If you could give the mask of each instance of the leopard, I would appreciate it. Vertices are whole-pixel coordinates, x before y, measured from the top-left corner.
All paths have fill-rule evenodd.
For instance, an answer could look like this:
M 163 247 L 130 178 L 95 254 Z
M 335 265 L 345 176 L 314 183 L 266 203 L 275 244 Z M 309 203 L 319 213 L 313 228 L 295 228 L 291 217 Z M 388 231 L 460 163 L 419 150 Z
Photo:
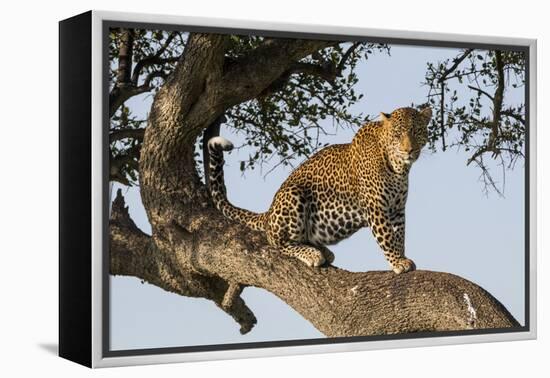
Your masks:
M 415 263 L 405 256 L 405 211 L 409 187 L 409 176 L 412 165 L 417 161 L 423 148 L 428 142 L 428 126 L 433 113 L 429 106 L 417 109 L 410 107 L 397 108 L 390 113 L 381 113 L 377 120 L 367 122 L 360 127 L 349 143 L 328 145 L 318 151 L 295 168 L 275 193 L 268 211 L 261 213 L 256 213 L 236 206 L 228 201 L 224 177 L 224 152 L 233 150 L 233 143 L 219 135 L 208 140 L 209 162 L 209 191 L 214 205 L 225 217 L 238 222 L 253 230 L 264 232 L 268 243 L 284 254 L 296 258 L 311 267 L 328 266 L 334 262 L 335 255 L 327 246 L 335 244 L 349 237 L 360 229 L 369 228 L 394 273 L 399 274 L 415 270 Z

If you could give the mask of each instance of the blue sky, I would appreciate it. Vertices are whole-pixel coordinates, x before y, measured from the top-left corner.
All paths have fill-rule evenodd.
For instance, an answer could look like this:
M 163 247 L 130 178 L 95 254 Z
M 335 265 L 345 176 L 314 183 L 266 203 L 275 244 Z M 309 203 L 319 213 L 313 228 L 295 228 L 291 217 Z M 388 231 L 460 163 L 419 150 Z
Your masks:
M 480 285 L 502 302 L 520 323 L 524 323 L 524 166 L 522 160 L 506 176 L 505 198 L 493 193 L 486 197 L 479 181 L 480 170 L 473 166 L 466 167 L 467 154 L 452 149 L 445 152 L 430 153 L 426 149 L 411 170 L 409 196 L 407 205 L 406 254 L 415 261 L 419 269 L 442 271 L 459 275 Z M 113 350 L 313 338 L 324 337 L 308 322 L 278 298 L 262 289 L 246 288 L 243 297 L 258 319 L 258 325 L 247 335 L 240 335 L 238 325 L 208 300 L 178 296 L 131 277 L 111 277 L 111 346 Z M 434 62 L 457 55 L 457 49 L 404 46 L 392 45 L 391 56 L 375 54 L 358 66 L 359 83 L 356 90 L 365 95 L 354 110 L 374 115 L 414 103 L 426 102 L 427 87 L 421 86 L 428 61 Z M 260 170 L 251 171 L 242 176 L 238 162 L 247 158 L 250 150 L 245 147 L 226 156 L 225 176 L 229 199 L 236 205 L 255 211 L 266 211 L 275 192 L 289 174 L 292 168 L 279 168 L 264 178 Z M 335 266 L 354 271 L 388 270 L 387 264 L 369 229 L 364 229 L 331 248 L 336 254 Z M 132 217 L 141 230 L 151 231 L 140 199 L 138 188 L 122 188 Z M 145 117 L 152 101 L 151 96 L 139 96 L 127 103 L 135 114 Z M 322 142 L 339 143 L 350 142 L 355 132 L 348 129 L 338 129 L 335 136 L 326 136 Z M 238 145 L 242 143 L 242 138 L 222 128 L 221 134 Z M 507 93 L 509 101 L 524 102 L 520 91 Z

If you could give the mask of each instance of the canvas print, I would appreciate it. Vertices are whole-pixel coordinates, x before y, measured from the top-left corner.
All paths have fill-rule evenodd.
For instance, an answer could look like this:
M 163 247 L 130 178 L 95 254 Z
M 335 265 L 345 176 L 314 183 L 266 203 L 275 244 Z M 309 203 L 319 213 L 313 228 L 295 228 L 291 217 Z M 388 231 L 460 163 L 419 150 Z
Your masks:
M 106 257 L 108 351 L 121 354 L 175 348 L 180 351 L 358 341 L 517 331 L 527 326 L 527 190 L 527 52 L 525 48 L 333 36 L 168 26 L 163 29 L 111 22 L 105 32 L 105 89 L 109 171 L 109 246 Z

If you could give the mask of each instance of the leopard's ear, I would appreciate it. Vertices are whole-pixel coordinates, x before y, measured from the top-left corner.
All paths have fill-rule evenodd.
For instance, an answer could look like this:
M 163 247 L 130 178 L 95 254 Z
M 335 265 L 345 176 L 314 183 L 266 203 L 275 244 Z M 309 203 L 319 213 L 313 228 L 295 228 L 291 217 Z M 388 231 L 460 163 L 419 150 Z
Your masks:
M 381 121 L 385 121 L 384 122 L 389 120 L 390 116 L 390 114 L 382 112 L 381 111 L 380 116 Z
M 428 124 L 430 121 L 432 117 L 432 109 L 429 107 L 424 107 L 419 113 L 421 117 L 425 124 Z

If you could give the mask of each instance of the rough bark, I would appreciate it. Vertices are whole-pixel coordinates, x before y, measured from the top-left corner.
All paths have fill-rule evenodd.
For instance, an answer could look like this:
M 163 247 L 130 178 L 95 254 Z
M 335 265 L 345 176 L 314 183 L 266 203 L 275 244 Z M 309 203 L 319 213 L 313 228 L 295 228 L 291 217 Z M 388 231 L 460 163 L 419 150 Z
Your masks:
M 129 218 L 120 191 L 112 210 L 111 233 L 111 273 L 138 277 L 164 289 L 181 295 L 211 299 L 240 323 L 242 332 L 249 331 L 257 321 L 239 296 L 230 294 L 225 298 L 228 303 L 237 302 L 229 310 L 221 305 L 229 282 L 262 288 L 276 295 L 314 325 L 319 331 L 328 336 L 355 336 L 434 331 L 513 327 L 519 325 L 505 308 L 484 289 L 453 274 L 420 270 L 396 276 L 392 271 L 350 272 L 331 266 L 314 270 L 292 258 L 283 255 L 268 245 L 261 235 L 226 221 L 214 211 L 206 213 L 192 234 L 176 227 L 166 232 L 167 240 L 161 241 L 159 251 L 151 238 L 140 231 Z
M 517 322 L 500 303 L 480 287 L 459 277 L 445 273 L 418 271 L 397 276 L 392 272 L 352 273 L 332 266 L 312 269 L 269 246 L 262 234 L 247 229 L 226 219 L 212 207 L 204 185 L 197 175 L 193 153 L 196 139 L 202 131 L 214 123 L 229 107 L 257 96 L 279 79 L 300 59 L 332 43 L 326 41 L 268 40 L 249 56 L 228 64 L 224 60 L 225 36 L 194 34 L 189 37 L 186 51 L 172 75 L 155 96 L 143 141 L 140 163 L 140 187 L 143 201 L 152 229 L 151 237 L 142 233 L 130 219 L 120 192 L 113 206 L 111 224 L 111 273 L 138 277 L 166 290 L 187 296 L 211 299 L 238 322 L 243 333 L 249 331 L 257 320 L 239 295 L 247 285 L 262 288 L 279 297 L 327 336 L 349 336 L 518 326 Z

